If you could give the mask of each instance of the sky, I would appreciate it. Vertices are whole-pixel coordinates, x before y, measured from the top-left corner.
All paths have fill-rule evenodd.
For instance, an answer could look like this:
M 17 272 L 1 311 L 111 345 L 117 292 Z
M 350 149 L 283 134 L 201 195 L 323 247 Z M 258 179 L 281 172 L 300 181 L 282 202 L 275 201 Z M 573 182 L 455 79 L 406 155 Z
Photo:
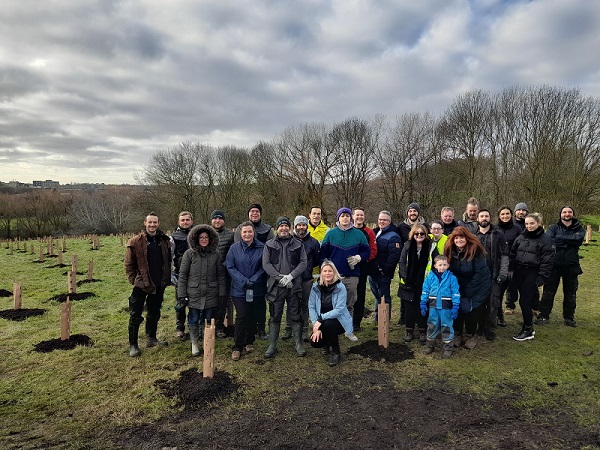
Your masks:
M 349 0 L 172 0 L 166 1 L 57 0 L 4 0 L 0 9 L 0 182 L 55 179 L 63 184 L 75 182 L 134 184 L 154 152 L 176 147 L 180 142 L 251 147 L 261 140 L 270 140 L 290 126 L 314 122 L 332 124 L 353 117 L 369 119 L 381 113 L 391 120 L 404 113 L 442 113 L 459 94 L 479 88 L 493 93 L 508 87 L 548 85 L 579 89 L 584 96 L 600 97 L 600 0 L 375 0 L 369 1 Z

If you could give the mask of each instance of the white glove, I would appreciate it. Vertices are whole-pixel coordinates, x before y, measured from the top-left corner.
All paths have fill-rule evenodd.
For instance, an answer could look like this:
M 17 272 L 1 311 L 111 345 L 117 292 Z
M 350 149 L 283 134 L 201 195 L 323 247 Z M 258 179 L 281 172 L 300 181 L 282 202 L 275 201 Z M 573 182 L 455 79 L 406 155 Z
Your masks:
M 349 256 L 347 259 L 347 261 L 351 269 L 353 270 L 355 266 L 359 264 L 361 262 L 361 258 L 360 255 L 355 255 L 353 256 Z
M 282 276 L 282 277 L 279 281 L 279 283 L 281 286 L 288 287 L 288 285 L 291 285 L 293 278 L 294 277 L 290 274 Z

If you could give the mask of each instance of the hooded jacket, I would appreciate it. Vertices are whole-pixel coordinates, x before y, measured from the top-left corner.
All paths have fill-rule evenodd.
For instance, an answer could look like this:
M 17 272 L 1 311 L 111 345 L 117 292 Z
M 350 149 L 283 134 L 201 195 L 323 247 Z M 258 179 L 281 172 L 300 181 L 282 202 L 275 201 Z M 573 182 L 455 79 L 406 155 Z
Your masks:
M 205 309 L 217 306 L 219 298 L 227 295 L 225 269 L 218 250 L 219 240 L 217 232 L 210 225 L 198 225 L 191 230 L 188 236 L 188 243 L 189 247 L 184 254 L 181 263 L 179 275 L 177 292 L 180 298 L 187 297 L 189 301 L 188 307 L 198 309 Z M 200 246 L 198 238 L 204 232 L 208 234 L 209 238 L 208 246 L 204 248 Z
M 465 298 L 470 300 L 470 304 L 473 310 L 482 305 L 487 299 L 492 283 L 490 272 L 485 257 L 479 249 L 472 261 L 465 258 L 462 254 L 455 250 L 452 254 L 450 262 L 450 270 L 456 277 L 458 281 L 461 298 Z
M 148 237 L 145 230 L 127 241 L 127 247 L 124 261 L 125 271 L 129 281 L 133 286 L 142 289 L 145 293 L 155 294 L 157 286 L 151 281 L 147 250 L 148 242 Z M 158 230 L 153 238 L 159 243 L 162 255 L 161 276 L 161 287 L 165 287 L 171 284 L 170 278 L 171 252 L 169 239 L 162 231 Z

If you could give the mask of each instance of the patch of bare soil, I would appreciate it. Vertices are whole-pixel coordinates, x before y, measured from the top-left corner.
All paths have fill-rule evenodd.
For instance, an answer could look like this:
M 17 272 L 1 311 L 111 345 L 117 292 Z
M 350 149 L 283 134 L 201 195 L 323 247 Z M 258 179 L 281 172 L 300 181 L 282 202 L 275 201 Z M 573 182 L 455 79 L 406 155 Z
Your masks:
M 63 268 L 68 266 L 72 266 L 70 264 L 66 264 L 62 263 L 63 264 L 56 264 L 49 266 L 45 267 L 48 268 L 58 268 L 56 267 Z
M 0 297 L 12 297 L 13 295 L 13 293 L 5 289 L 0 289 Z
M 67 297 L 69 297 L 71 301 L 75 301 L 84 300 L 91 297 L 95 297 L 96 294 L 89 292 L 81 292 L 83 293 L 60 294 L 50 298 L 46 301 L 56 301 L 62 303 L 67 301 Z
M 76 275 L 82 275 L 85 273 L 83 272 L 78 271 L 77 270 Z M 68 275 L 68 271 L 64 272 L 63 271 L 62 275 L 66 276 Z
M 93 341 L 87 335 L 79 334 L 75 334 L 70 336 L 70 338 L 65 340 L 57 339 L 46 340 L 34 345 L 35 351 L 45 353 L 51 352 L 55 350 L 70 350 L 78 346 L 86 346 L 90 347 L 93 346 Z
M 389 343 L 388 349 L 378 345 L 378 341 L 372 340 L 349 348 L 347 353 L 357 354 L 375 361 L 394 363 L 403 361 L 409 359 L 414 359 L 414 353 L 405 344 L 395 343 Z
M 456 449 L 486 448 L 490 449 L 579 448 L 586 446 L 600 446 L 600 435 L 575 424 L 569 411 L 558 410 L 525 412 L 513 406 L 511 397 L 488 400 L 453 392 L 438 380 L 428 388 L 406 391 L 396 390 L 384 372 L 373 371 L 354 376 L 332 374 L 327 385 L 315 388 L 290 389 L 290 398 L 277 400 L 266 397 L 256 402 L 251 408 L 238 411 L 224 410 L 217 406 L 209 411 L 203 408 L 170 414 L 158 422 L 118 432 L 115 446 L 136 449 L 176 448 L 183 449 L 205 448 L 242 449 L 363 449 L 367 448 L 396 449 L 412 448 L 427 449 L 451 448 Z
M 157 380 L 156 385 L 163 391 L 166 396 L 176 398 L 179 406 L 183 406 L 185 411 L 199 410 L 204 408 L 213 401 L 227 397 L 236 392 L 239 386 L 235 381 L 235 377 L 225 372 L 216 371 L 213 378 L 204 378 L 202 373 L 195 368 L 191 368 L 180 373 L 180 377 L 176 380 Z
M 90 279 L 92 280 L 84 279 L 86 280 L 81 280 L 76 283 L 77 286 L 81 286 L 82 285 L 91 283 L 102 282 L 102 280 L 98 279 Z
M 16 309 L 18 310 L 12 309 L 4 310 L 0 311 L 0 317 L 7 320 L 18 321 L 22 321 L 30 317 L 42 315 L 48 311 L 45 309 L 32 308 L 30 309 Z

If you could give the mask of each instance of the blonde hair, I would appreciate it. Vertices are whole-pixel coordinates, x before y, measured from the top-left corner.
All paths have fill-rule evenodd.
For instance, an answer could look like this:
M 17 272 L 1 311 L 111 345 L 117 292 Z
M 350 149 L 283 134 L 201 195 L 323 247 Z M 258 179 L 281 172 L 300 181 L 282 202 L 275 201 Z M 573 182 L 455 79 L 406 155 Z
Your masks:
M 334 277 L 331 284 L 341 280 L 343 278 L 340 274 L 335 265 L 331 260 L 325 260 L 321 265 L 320 270 L 321 270 L 326 266 L 327 266 L 331 267 L 334 273 Z M 324 285 L 323 279 L 324 278 L 320 277 L 318 282 L 320 286 Z

